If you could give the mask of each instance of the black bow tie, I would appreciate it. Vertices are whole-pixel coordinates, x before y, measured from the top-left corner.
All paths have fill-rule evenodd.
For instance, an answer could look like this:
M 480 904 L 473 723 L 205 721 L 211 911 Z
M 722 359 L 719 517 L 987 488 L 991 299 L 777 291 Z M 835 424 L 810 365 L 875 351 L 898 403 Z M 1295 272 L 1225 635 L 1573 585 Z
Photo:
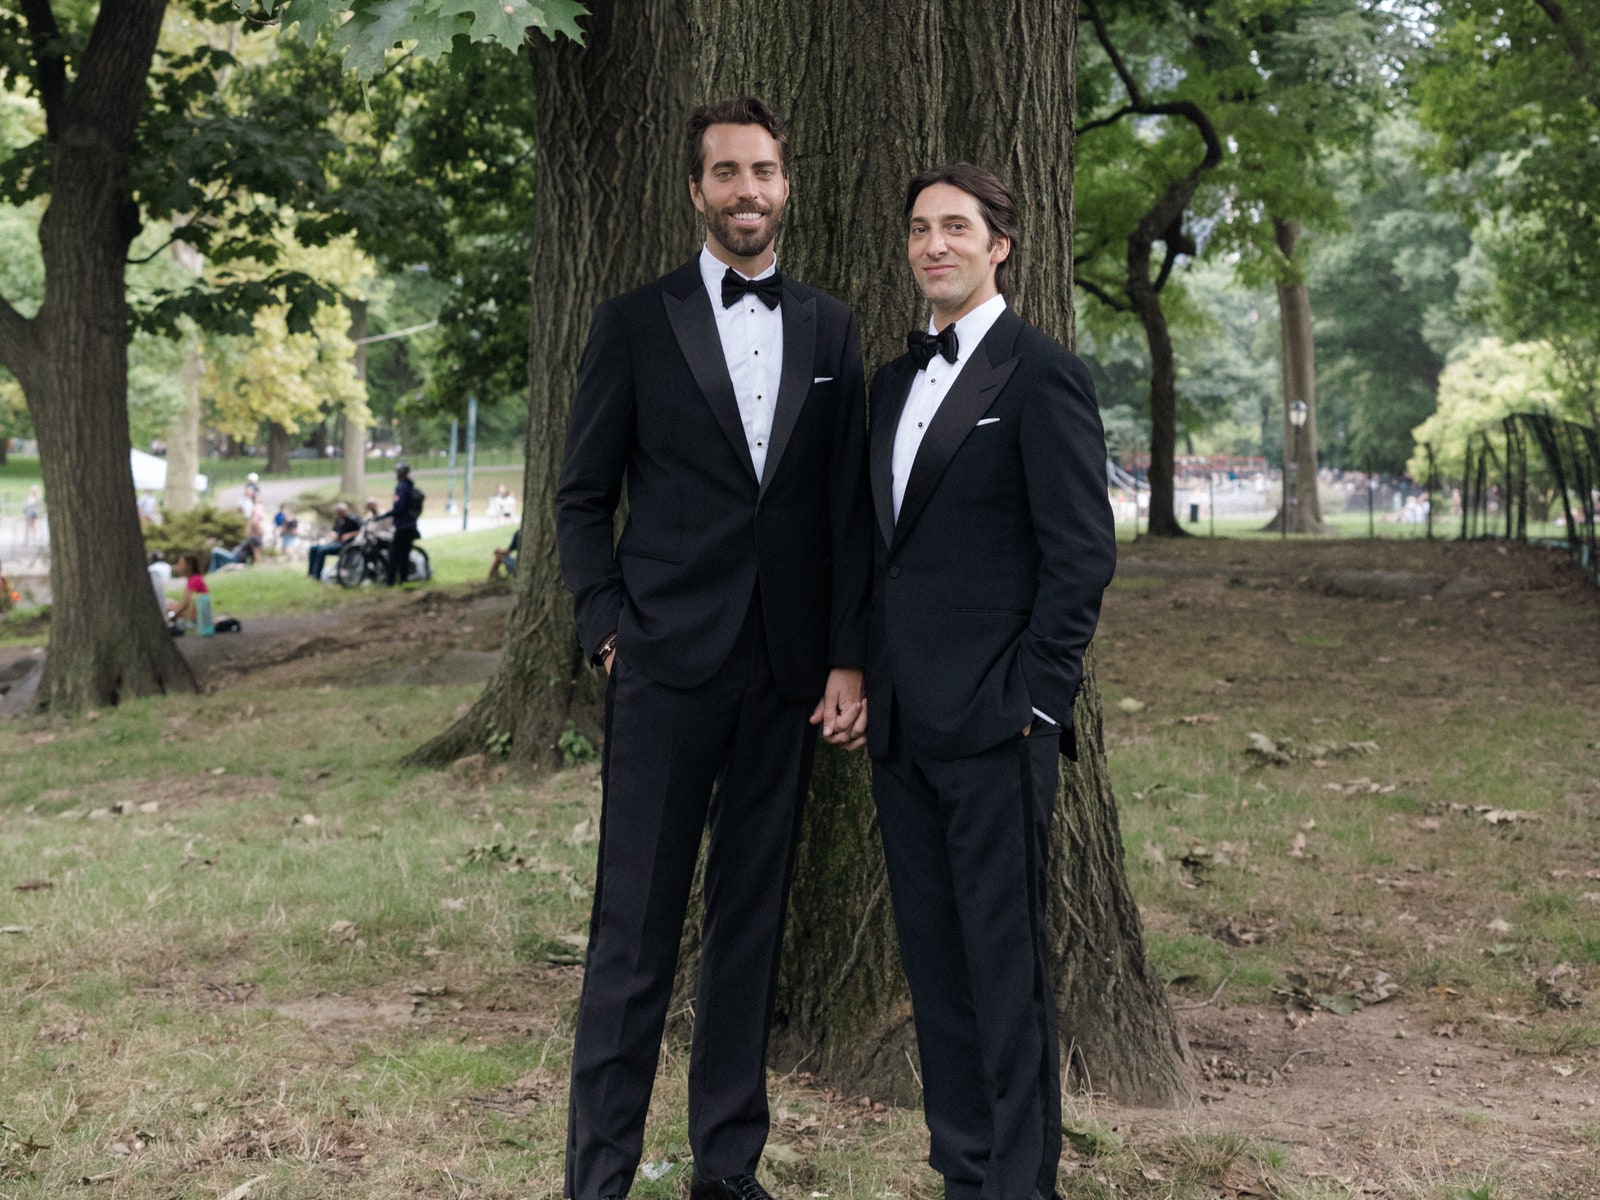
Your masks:
M 953 364 L 957 360 L 959 351 L 956 331 L 953 323 L 934 336 L 922 331 L 914 331 L 907 335 L 907 343 L 912 358 L 918 370 L 925 369 L 937 353 Z
M 782 294 L 782 278 L 777 272 L 758 280 L 747 279 L 729 267 L 722 280 L 722 303 L 725 308 L 731 307 L 746 294 L 753 294 L 764 303 L 769 310 L 778 308 Z

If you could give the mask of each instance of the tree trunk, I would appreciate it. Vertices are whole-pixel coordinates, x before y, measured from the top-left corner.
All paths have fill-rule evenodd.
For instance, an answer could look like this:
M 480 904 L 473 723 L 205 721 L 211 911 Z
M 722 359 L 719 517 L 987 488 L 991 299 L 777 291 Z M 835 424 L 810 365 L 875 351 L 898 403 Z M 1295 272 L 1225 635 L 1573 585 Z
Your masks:
M 1277 272 L 1276 287 L 1280 308 L 1281 365 L 1285 471 L 1292 477 L 1292 493 L 1287 520 L 1287 532 L 1313 534 L 1330 532 L 1322 518 L 1317 482 L 1318 463 L 1313 318 L 1308 286 L 1293 259 L 1301 233 L 1300 221 L 1273 218 L 1275 237 L 1283 259 Z M 1297 399 L 1308 407 L 1305 426 L 1295 431 L 1290 418 L 1290 408 Z M 1281 510 L 1264 529 L 1277 533 L 1284 530 L 1285 515 Z
M 730 0 L 694 10 L 698 96 L 760 93 L 790 117 L 796 140 L 794 183 L 779 251 L 782 269 L 851 303 L 860 318 L 869 367 L 898 354 L 905 331 L 926 317 L 905 261 L 904 188 L 913 172 L 951 156 L 985 159 L 1007 174 L 1026 210 L 1018 298 L 1045 329 L 1071 337 L 1071 127 L 1059 117 L 1072 111 L 1072 12 L 1042 0 L 1024 0 L 1000 22 L 977 0 L 931 7 L 908 0 L 824 0 L 783 9 Z M 534 48 L 536 96 L 541 98 L 528 439 L 521 563 L 504 664 L 472 711 L 411 758 L 437 764 L 483 748 L 497 732 L 511 733 L 516 758 L 549 762 L 551 739 L 594 679 L 581 665 L 555 557 L 551 504 L 582 333 L 594 303 L 659 274 L 693 250 L 676 125 L 689 106 L 682 3 L 658 2 L 604 9 L 591 19 L 587 49 L 539 44 Z M 843 1085 L 915 1100 L 911 1033 L 864 759 L 821 747 L 799 854 L 773 1041 L 773 1065 L 819 1071 Z M 1053 838 L 1059 871 L 1052 887 L 1053 941 L 1073 1078 L 1127 1100 L 1156 1104 L 1185 1095 L 1184 1050 L 1157 980 L 1143 961 L 1137 910 L 1127 892 L 1114 804 L 1107 782 L 1092 661 L 1076 718 L 1082 725 L 1083 764 L 1067 773 Z M 1004 105 L 949 105 L 947 94 L 962 89 L 1017 98 Z M 688 922 L 679 991 L 694 970 L 698 923 Z M 1017 62 L 1016 45 L 1035 51 Z
M 175 515 L 193 510 L 198 502 L 195 480 L 199 470 L 199 446 L 201 410 L 200 381 L 205 367 L 197 338 L 187 351 L 178 376 L 184 402 L 166 431 L 167 473 L 163 502 L 164 513 Z
M 344 413 L 343 454 L 339 494 L 359 513 L 366 497 L 366 443 L 369 427 L 367 410 L 357 411 L 347 408 Z M 365 385 L 367 374 L 368 348 L 366 341 L 368 326 L 368 305 L 364 299 L 350 299 L 347 304 L 351 319 L 349 335 L 354 346 L 352 365 L 358 379 Z
M 292 447 L 291 436 L 285 427 L 276 422 L 268 422 L 268 452 L 264 472 L 270 475 L 289 475 Z
M 1159 294 L 1150 283 L 1148 274 L 1151 245 L 1146 243 L 1130 249 L 1129 293 L 1131 302 L 1145 332 L 1151 363 L 1151 378 L 1149 402 L 1151 427 L 1149 476 L 1150 494 L 1147 533 L 1152 536 L 1175 537 L 1188 536 L 1175 515 L 1176 377 L 1171 337 Z M 1142 253 L 1142 263 L 1135 258 Z
M 198 503 L 195 482 L 199 467 L 199 445 L 201 410 L 200 385 L 204 364 L 199 336 L 191 331 L 188 336 L 189 343 L 178 375 L 184 402 L 165 433 L 167 476 L 163 500 L 164 511 L 170 515 L 191 511 Z M 173 258 L 185 269 L 197 276 L 203 271 L 204 257 L 189 243 L 177 239 L 171 246 Z
M 510 734 L 509 754 L 520 763 L 559 764 L 556 739 L 569 718 L 598 740 L 599 682 L 582 660 L 569 597 L 559 577 L 553 505 L 564 449 L 567 420 L 585 333 L 598 302 L 649 281 L 688 258 L 695 248 L 682 147 L 682 123 L 692 105 L 687 0 L 638 0 L 630 4 L 599 5 L 586 20 L 586 46 L 535 38 L 530 44 L 538 158 L 533 236 L 528 422 L 519 563 L 502 664 L 471 711 L 407 758 L 415 764 L 439 764 L 481 750 L 499 735 Z
M 1023 0 L 1003 11 L 977 0 L 926 6 L 910 0 L 834 0 L 791 10 L 787 20 L 749 0 L 700 4 L 696 42 L 702 95 L 761 94 L 790 116 L 797 143 L 795 178 L 780 256 L 785 272 L 827 288 L 854 308 L 861 320 L 869 370 L 901 352 L 904 332 L 926 319 L 905 258 L 904 187 L 914 173 L 941 160 L 966 159 L 994 168 L 1011 185 L 1022 215 L 1014 302 L 1030 319 L 1065 342 L 1072 338 L 1072 128 L 1075 13 L 1048 0 Z M 773 1068 L 815 1070 L 843 1087 L 915 1102 L 914 1038 L 894 934 L 866 762 L 823 745 L 818 755 L 795 877 L 772 1044 Z M 1076 711 L 1083 760 L 1065 771 L 1052 838 L 1056 867 L 1051 889 L 1053 963 L 1069 1078 L 1125 1101 L 1159 1105 L 1187 1096 L 1186 1049 L 1166 1002 L 1164 986 L 1144 961 L 1137 907 L 1128 889 L 1100 730 L 1099 698 L 1092 661 Z M 698 930 L 689 920 L 678 994 L 690 997 Z M 949 95 L 1008 97 L 1005 105 L 948 104 Z M 885 69 L 883 46 L 921 67 L 917 70 Z M 851 83 L 866 77 L 880 82 L 864 94 Z M 862 40 L 852 32 L 870 26 L 877 36 Z
M 46 299 L 37 316 L 28 321 L 0 301 L 0 357 L 22 384 L 37 433 L 44 487 L 52 502 L 50 528 L 52 611 L 49 651 L 39 693 L 41 706 L 67 713 L 145 694 L 195 689 L 193 674 L 175 648 L 150 593 L 135 505 L 126 401 L 128 320 L 124 273 L 126 251 L 138 227 L 138 214 L 126 191 L 129 154 L 165 0 L 128 0 L 101 8 L 70 92 L 60 59 L 40 65 L 48 128 L 54 146 L 51 197 L 39 233 L 46 275 Z M 47 5 L 24 6 L 36 47 L 56 44 Z

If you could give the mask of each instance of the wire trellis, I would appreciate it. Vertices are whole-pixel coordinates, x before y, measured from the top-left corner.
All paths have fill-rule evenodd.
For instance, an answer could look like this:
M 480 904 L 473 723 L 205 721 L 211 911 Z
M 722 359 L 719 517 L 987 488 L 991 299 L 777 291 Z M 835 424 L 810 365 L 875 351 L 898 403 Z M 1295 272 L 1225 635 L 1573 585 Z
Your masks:
M 1594 582 L 1600 583 L 1600 557 L 1597 553 L 1597 510 L 1600 506 L 1600 431 L 1543 413 L 1519 412 L 1471 433 L 1466 448 L 1461 538 L 1465 539 L 1498 537 L 1529 542 L 1529 525 L 1556 525 L 1558 536 L 1531 539 L 1542 543 L 1563 545 Z

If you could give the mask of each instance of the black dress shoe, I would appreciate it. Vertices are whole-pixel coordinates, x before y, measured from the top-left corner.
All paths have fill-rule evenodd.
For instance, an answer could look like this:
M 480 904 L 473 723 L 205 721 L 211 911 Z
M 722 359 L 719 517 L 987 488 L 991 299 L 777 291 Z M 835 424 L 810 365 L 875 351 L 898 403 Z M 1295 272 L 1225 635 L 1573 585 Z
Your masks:
M 690 1200 L 773 1200 L 770 1194 L 750 1173 L 718 1179 L 709 1180 L 694 1176 L 691 1183 Z

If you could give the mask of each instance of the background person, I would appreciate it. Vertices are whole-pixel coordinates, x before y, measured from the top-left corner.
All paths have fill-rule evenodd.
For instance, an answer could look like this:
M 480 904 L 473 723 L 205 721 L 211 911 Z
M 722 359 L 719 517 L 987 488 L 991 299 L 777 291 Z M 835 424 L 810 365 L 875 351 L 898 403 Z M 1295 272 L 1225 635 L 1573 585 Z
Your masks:
M 214 632 L 209 588 L 201 572 L 198 556 L 187 552 L 179 556 L 177 574 L 186 577 L 184 596 L 178 604 L 167 608 L 169 628 L 175 635 L 193 629 L 205 636 Z
M 386 584 L 392 586 L 405 581 L 409 573 L 409 558 L 412 547 L 419 536 L 418 523 L 422 505 L 420 493 L 411 480 L 409 464 L 402 462 L 395 466 L 397 483 L 390 510 L 379 517 L 391 519 L 393 526 L 393 539 L 389 548 Z
M 353 515 L 348 503 L 340 501 L 335 504 L 330 540 L 312 545 L 308 555 L 308 574 L 311 579 L 321 581 L 327 558 L 331 555 L 336 556 L 343 547 L 356 537 L 360 530 L 360 523 Z

